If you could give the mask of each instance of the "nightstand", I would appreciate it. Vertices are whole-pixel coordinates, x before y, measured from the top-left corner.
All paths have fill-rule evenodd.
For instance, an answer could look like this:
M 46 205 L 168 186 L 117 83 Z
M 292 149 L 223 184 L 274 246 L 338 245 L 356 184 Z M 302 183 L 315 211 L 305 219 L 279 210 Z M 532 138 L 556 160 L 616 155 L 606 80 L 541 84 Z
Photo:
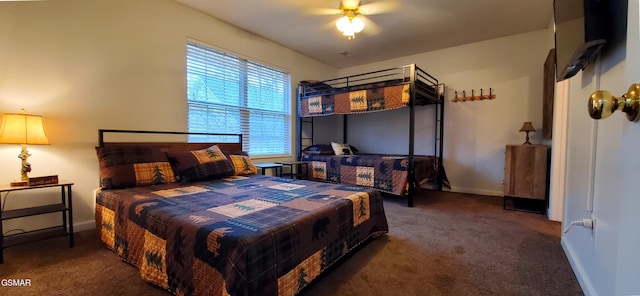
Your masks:
M 261 174 L 264 175 L 267 168 L 272 170 L 273 177 L 274 176 L 280 177 L 282 173 L 282 164 L 276 163 L 258 163 L 254 164 L 255 167 L 261 170 Z
M 73 248 L 74 244 L 72 209 L 72 187 L 73 183 L 66 183 L 62 183 L 33 186 L 0 186 L 0 263 L 3 263 L 3 250 L 6 248 L 30 242 L 62 236 L 69 236 L 69 246 Z M 3 210 L 2 202 L 5 201 L 10 193 L 16 193 L 22 191 L 33 191 L 48 188 L 56 188 L 60 188 L 60 203 L 42 205 L 26 208 L 7 210 Z M 61 225 L 25 232 L 5 236 L 2 227 L 2 221 L 18 218 L 53 213 L 62 212 L 62 221 Z
M 288 173 L 282 173 L 281 176 L 287 176 L 293 179 L 303 179 L 307 180 L 308 178 L 309 166 L 309 162 L 305 161 L 291 161 L 287 162 L 279 162 L 276 164 L 280 164 L 289 168 Z

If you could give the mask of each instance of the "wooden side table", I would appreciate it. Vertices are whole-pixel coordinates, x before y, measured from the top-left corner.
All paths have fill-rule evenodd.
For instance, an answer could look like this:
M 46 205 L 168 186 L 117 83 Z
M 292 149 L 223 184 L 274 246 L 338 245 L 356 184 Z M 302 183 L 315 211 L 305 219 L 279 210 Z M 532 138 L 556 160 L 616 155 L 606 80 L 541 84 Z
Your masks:
M 549 168 L 550 158 L 550 147 L 545 145 L 507 145 L 505 152 L 504 187 L 504 200 L 503 207 L 506 209 L 516 209 L 506 207 L 507 199 L 516 199 L 526 203 L 538 204 L 539 212 L 545 213 L 548 199 Z
M 72 209 L 72 187 L 73 183 L 67 182 L 62 183 L 33 186 L 0 186 L 0 263 L 3 263 L 3 250 L 9 247 L 31 242 L 62 236 L 69 236 L 69 246 L 73 248 L 74 244 Z M 7 197 L 10 193 L 28 190 L 36 190 L 46 188 L 54 188 L 59 186 L 61 199 L 59 203 L 50 204 L 18 209 L 8 210 L 2 210 L 3 192 L 5 202 Z M 4 236 L 2 226 L 2 221 L 17 218 L 26 217 L 57 212 L 62 212 L 62 225 Z
M 255 167 L 261 170 L 261 174 L 265 176 L 266 170 L 267 169 L 271 169 L 273 174 L 273 176 L 281 177 L 282 173 L 282 164 L 276 163 L 257 163 L 253 165 L 255 166 Z

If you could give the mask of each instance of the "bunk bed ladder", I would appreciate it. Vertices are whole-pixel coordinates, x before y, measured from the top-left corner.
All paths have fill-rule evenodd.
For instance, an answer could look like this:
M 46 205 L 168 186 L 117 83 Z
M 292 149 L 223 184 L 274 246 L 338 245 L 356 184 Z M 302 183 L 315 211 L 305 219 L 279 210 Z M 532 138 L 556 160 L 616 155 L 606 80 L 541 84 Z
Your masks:
M 297 160 L 301 160 L 301 153 L 302 149 L 314 144 L 314 130 L 313 117 L 298 117 L 298 140 L 299 138 L 298 145 L 298 156 Z M 309 130 L 305 130 L 303 126 L 307 125 L 311 128 Z M 305 137 L 302 131 L 303 130 L 307 132 Z
M 298 104 L 297 113 L 297 137 L 298 141 L 297 146 L 297 161 L 301 160 L 302 152 L 303 147 L 307 147 L 314 144 L 314 138 L 313 140 L 314 130 L 313 117 L 301 117 L 301 108 L 300 106 L 302 86 L 298 85 L 298 97 L 297 106 Z M 304 138 L 303 133 L 305 123 L 310 126 L 310 130 L 304 130 L 308 132 Z
M 407 207 L 413 207 L 414 201 L 414 195 L 417 187 L 415 183 L 416 178 L 414 166 L 413 161 L 414 157 L 415 131 L 415 109 L 416 91 L 415 80 L 417 79 L 416 75 L 416 68 L 415 64 L 411 64 L 409 69 L 410 85 L 410 94 L 409 111 L 410 115 L 409 122 L 409 135 L 408 168 L 408 178 L 409 186 L 407 194 Z

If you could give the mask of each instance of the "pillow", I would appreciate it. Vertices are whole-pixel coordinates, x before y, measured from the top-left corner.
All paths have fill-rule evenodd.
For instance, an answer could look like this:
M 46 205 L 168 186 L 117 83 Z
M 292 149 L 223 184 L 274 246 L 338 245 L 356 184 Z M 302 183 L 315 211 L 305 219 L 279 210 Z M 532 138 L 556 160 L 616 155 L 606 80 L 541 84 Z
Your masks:
M 334 142 L 331 142 L 331 146 L 336 156 L 337 155 L 354 155 L 353 151 L 351 150 L 351 146 L 348 144 L 342 144 Z
M 243 155 L 229 155 L 229 157 L 234 167 L 235 173 L 237 175 L 246 175 L 255 174 L 257 173 L 257 169 L 252 162 L 252 161 L 249 156 Z
M 215 145 L 205 149 L 192 151 L 167 151 L 166 153 L 180 180 L 184 182 L 191 182 L 217 179 L 234 175 L 234 169 L 225 155 L 218 146 Z
M 309 155 L 334 155 L 334 151 L 331 145 L 323 144 L 317 144 L 315 145 L 309 146 L 302 150 L 301 153 Z
M 96 150 L 99 162 L 101 187 L 105 189 L 111 189 L 150 185 L 155 184 L 175 182 L 175 175 L 166 154 L 162 152 L 157 148 L 142 146 L 120 146 L 118 147 L 96 147 Z
M 223 152 L 227 158 L 231 155 L 241 155 L 248 156 L 248 153 L 245 151 L 223 151 Z

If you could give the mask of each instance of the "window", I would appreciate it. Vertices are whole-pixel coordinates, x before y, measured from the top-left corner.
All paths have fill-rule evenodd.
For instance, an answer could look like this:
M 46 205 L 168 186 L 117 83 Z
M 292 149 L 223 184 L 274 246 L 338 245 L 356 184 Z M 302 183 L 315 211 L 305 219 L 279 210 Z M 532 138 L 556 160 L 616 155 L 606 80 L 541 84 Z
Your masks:
M 187 45 L 187 81 L 188 127 L 189 132 L 201 132 L 239 134 L 243 134 L 243 149 L 253 156 L 265 156 L 290 155 L 291 142 L 290 132 L 291 118 L 290 74 L 269 66 L 214 49 L 189 41 Z M 225 141 L 224 137 L 214 139 L 201 136 L 191 136 L 189 141 Z

